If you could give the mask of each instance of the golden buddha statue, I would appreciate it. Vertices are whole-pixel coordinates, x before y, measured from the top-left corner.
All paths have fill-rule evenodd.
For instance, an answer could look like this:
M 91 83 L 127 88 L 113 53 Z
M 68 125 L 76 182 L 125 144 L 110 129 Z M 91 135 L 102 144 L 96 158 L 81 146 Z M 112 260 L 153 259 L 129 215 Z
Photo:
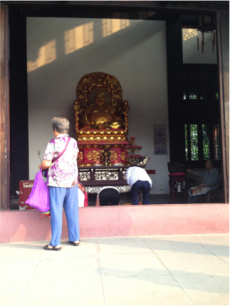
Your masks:
M 93 104 L 90 104 L 92 105 L 86 107 L 85 111 L 82 118 L 83 129 L 107 129 L 105 128 L 116 129 L 120 128 L 123 126 L 123 122 L 121 118 L 116 111 L 115 107 L 114 106 L 107 103 L 107 99 L 105 93 L 101 90 L 99 90 L 95 92 L 93 100 Z

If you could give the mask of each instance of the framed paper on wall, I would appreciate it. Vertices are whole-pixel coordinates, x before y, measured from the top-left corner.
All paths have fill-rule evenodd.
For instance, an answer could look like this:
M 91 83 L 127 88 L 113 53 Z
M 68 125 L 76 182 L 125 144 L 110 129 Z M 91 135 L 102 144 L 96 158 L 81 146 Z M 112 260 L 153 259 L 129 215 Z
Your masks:
M 166 124 L 154 124 L 154 154 L 157 155 L 166 155 L 167 153 L 167 128 Z

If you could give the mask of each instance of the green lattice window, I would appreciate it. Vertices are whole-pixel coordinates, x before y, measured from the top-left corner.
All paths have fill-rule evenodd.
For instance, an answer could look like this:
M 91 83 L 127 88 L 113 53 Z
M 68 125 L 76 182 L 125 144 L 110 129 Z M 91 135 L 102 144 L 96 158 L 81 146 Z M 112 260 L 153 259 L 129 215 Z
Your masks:
M 203 144 L 203 159 L 205 160 L 210 159 L 210 140 L 209 125 L 205 124 L 202 124 L 202 128 Z
M 185 129 L 185 160 L 188 161 L 188 136 L 187 129 L 187 125 L 186 123 L 184 127 Z
M 197 124 L 191 124 L 190 127 L 190 138 L 191 154 L 191 161 L 197 161 L 199 160 L 198 151 L 198 129 Z
M 219 161 L 221 158 L 220 133 L 219 124 L 210 125 L 208 124 L 200 124 L 202 125 L 194 124 L 184 124 L 185 158 L 186 161 L 204 161 L 208 159 L 211 159 Z

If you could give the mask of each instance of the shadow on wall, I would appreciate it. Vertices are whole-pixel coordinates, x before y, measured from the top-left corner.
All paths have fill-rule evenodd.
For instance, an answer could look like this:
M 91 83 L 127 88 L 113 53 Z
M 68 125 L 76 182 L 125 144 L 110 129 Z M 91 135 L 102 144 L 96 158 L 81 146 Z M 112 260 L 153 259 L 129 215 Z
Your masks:
M 150 22 L 142 22 L 129 28 L 130 24 L 130 20 L 112 19 L 101 19 L 101 28 L 99 31 L 94 22 L 91 22 L 80 25 L 68 30 L 64 30 L 64 34 L 62 43 L 62 47 L 59 46 L 60 38 L 53 39 L 47 42 L 37 49 L 36 50 L 34 45 L 31 49 L 31 53 L 35 55 L 28 54 L 27 72 L 31 72 L 53 62 L 58 59 L 58 49 L 62 50 L 59 55 L 62 56 L 72 53 L 84 48 L 84 56 L 87 51 L 85 48 L 95 42 L 95 52 L 102 50 L 106 47 L 106 59 L 110 60 L 115 57 L 117 57 L 122 53 L 127 51 L 143 41 L 156 34 L 161 29 L 156 22 L 154 28 L 150 26 Z M 128 34 L 129 40 L 122 40 L 122 34 L 117 32 L 123 31 L 125 30 L 136 35 L 130 35 Z M 52 36 L 57 36 L 59 32 L 54 31 Z M 102 42 L 98 44 L 99 38 L 103 38 Z M 82 56 L 80 52 L 79 57 Z M 112 35 L 116 33 L 116 36 Z M 38 45 L 39 36 L 37 43 Z M 93 65 L 93 60 L 91 64 Z

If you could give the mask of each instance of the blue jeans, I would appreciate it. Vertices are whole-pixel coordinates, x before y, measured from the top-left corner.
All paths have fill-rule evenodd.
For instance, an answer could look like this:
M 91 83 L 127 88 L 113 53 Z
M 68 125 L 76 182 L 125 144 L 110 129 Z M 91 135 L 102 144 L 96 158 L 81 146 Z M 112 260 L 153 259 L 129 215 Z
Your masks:
M 150 204 L 149 199 L 150 184 L 148 181 L 144 181 L 138 180 L 132 185 L 131 190 L 131 204 L 133 205 L 137 205 L 139 204 L 138 197 L 138 193 L 140 189 L 143 195 L 142 204 Z
M 52 246 L 56 246 L 60 244 L 61 237 L 62 231 L 62 217 L 63 205 L 65 211 L 68 227 L 69 241 L 78 241 L 80 237 L 79 228 L 79 218 L 78 195 L 78 186 L 73 187 L 69 188 L 55 187 L 49 186 L 50 209 L 51 223 L 51 228 L 52 236 L 50 244 Z

